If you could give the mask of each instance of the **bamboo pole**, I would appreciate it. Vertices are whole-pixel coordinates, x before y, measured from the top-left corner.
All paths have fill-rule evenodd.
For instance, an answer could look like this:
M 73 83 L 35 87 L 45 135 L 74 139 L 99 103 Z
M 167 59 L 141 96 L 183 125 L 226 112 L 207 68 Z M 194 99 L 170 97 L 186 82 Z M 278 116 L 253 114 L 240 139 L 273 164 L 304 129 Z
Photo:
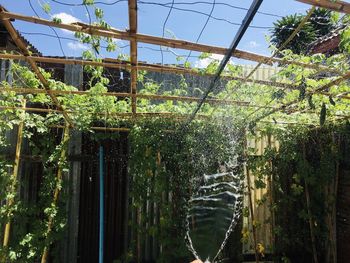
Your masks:
M 130 76 L 131 78 L 130 94 L 132 94 L 132 95 L 137 93 L 137 67 L 138 63 L 137 54 L 137 42 L 136 38 L 132 38 L 130 42 L 130 59 L 132 67 Z M 128 0 L 129 22 L 129 33 L 133 35 L 137 34 L 137 1 L 135 0 Z M 131 105 L 132 107 L 132 113 L 136 114 L 137 106 L 137 102 L 136 97 L 132 97 Z
M 62 181 L 63 171 L 62 163 L 60 162 L 64 162 L 66 158 L 67 148 L 67 144 L 69 140 L 69 125 L 67 122 L 66 125 L 64 129 L 64 133 L 62 143 L 62 148 L 60 156 L 60 160 L 58 162 L 58 167 L 56 179 L 56 187 L 54 192 L 53 201 L 53 205 L 56 206 L 59 196 L 61 187 L 60 185 Z M 41 260 L 41 263 L 47 263 L 48 260 L 50 243 L 48 243 L 48 238 L 52 230 L 54 221 L 54 216 L 49 216 L 46 234 L 46 243 L 47 243 L 44 248 Z
M 227 52 L 227 48 L 195 43 L 183 40 L 174 39 L 170 39 L 147 35 L 137 33 L 133 34 L 129 32 L 118 30 L 114 28 L 107 29 L 99 26 L 86 24 L 79 22 L 71 24 L 60 23 L 40 18 L 27 16 L 2 10 L 0 13 L 0 17 L 4 19 L 15 19 L 27 22 L 49 26 L 64 29 L 75 32 L 82 32 L 87 34 L 113 38 L 126 40 L 130 41 L 134 39 L 138 42 L 142 42 L 144 43 L 164 46 L 181 49 L 225 55 Z M 331 70 L 325 66 L 294 61 L 276 58 L 271 58 L 269 64 L 267 61 L 269 57 L 241 50 L 237 50 L 231 55 L 237 58 L 259 62 L 267 63 L 269 66 L 272 63 L 277 63 L 282 65 L 291 64 L 313 69 Z
M 0 53 L 0 58 L 4 59 L 25 60 L 29 58 L 36 62 L 40 62 L 58 64 L 81 65 L 101 66 L 107 68 L 114 68 L 119 69 L 130 70 L 133 68 L 140 70 L 173 74 L 187 74 L 197 76 L 213 76 L 213 73 L 207 73 L 200 70 L 193 69 L 176 66 L 169 66 L 153 64 L 146 63 L 137 61 L 137 65 L 130 64 L 129 62 L 120 60 L 119 59 L 105 58 L 102 62 L 86 60 L 77 59 L 55 58 L 48 57 L 42 56 L 27 56 L 15 54 L 8 54 Z M 251 83 L 259 84 L 269 86 L 273 86 L 292 89 L 299 90 L 299 87 L 293 84 L 280 82 L 272 81 L 249 79 L 245 80 L 245 78 L 241 77 L 236 77 L 228 75 L 223 74 L 221 78 L 228 80 L 235 80 L 244 82 Z
M 31 66 L 33 70 L 45 89 L 53 102 L 59 110 L 61 110 L 64 117 L 67 122 L 72 126 L 73 126 L 73 124 L 70 118 L 66 112 L 64 110 L 60 103 L 56 97 L 52 92 L 51 94 L 50 84 L 48 81 L 41 72 L 39 68 L 33 60 L 27 57 L 27 61 Z M 26 45 L 13 26 L 9 19 L 3 18 L 2 17 L 2 22 L 6 28 L 16 45 L 21 51 L 25 56 L 30 56 L 30 52 L 28 50 Z M 4 11 L 0 6 L 1 13 L 0 14 Z
M 316 246 L 316 242 L 315 238 L 314 227 L 312 218 L 311 207 L 310 195 L 307 180 L 307 178 L 304 178 L 305 193 L 307 210 L 308 212 L 308 219 L 310 231 L 311 243 L 313 255 L 313 259 L 314 263 L 318 263 L 318 258 Z M 302 146 L 303 148 L 303 160 L 305 166 L 307 162 L 306 157 L 306 149 L 304 141 Z
M 350 14 L 350 4 L 346 2 L 337 0 L 329 1 L 331 0 L 295 0 L 297 1 L 312 5 L 316 6 L 330 10 L 343 13 Z
M 23 137 L 24 119 L 25 111 L 23 111 L 21 115 L 21 120 L 18 126 L 17 140 L 15 154 L 15 159 L 13 169 L 12 179 L 12 183 L 10 187 L 10 192 L 14 194 L 16 193 L 17 180 L 18 176 L 20 161 L 21 149 Z M 4 234 L 3 245 L 4 248 L 8 247 L 9 239 L 10 239 L 11 221 L 10 215 L 8 215 L 8 220 L 5 226 Z M 11 197 L 11 198 L 7 200 L 7 206 L 10 210 L 11 207 L 14 203 L 14 197 Z M 22 102 L 22 109 L 25 109 L 26 105 L 26 101 L 24 99 Z
M 135 94 L 126 93 L 110 92 L 105 92 L 98 95 L 102 96 L 123 97 L 129 97 L 142 99 L 153 100 L 165 100 L 178 101 L 193 102 L 197 102 L 202 99 L 197 97 L 181 96 L 165 95 L 143 94 L 139 94 L 141 93 Z M 230 105 L 235 105 L 245 107 L 257 108 L 262 107 L 271 109 L 276 108 L 272 106 L 254 105 L 247 101 L 230 100 L 224 99 L 218 99 L 210 98 L 205 101 L 209 104 Z M 18 88 L 9 88 L 0 86 L 0 92 L 14 92 L 24 94 L 46 94 L 46 91 L 42 89 Z M 70 91 L 56 90 L 52 90 L 52 93 L 56 95 L 82 95 L 91 96 L 91 93 L 87 91 Z M 70 112 L 68 109 L 66 112 Z

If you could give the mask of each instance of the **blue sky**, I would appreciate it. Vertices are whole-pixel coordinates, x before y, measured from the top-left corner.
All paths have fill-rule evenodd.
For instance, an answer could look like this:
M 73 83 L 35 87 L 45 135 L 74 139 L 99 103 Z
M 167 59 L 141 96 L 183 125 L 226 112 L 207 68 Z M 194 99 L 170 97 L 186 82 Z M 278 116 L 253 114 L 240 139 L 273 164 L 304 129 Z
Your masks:
M 165 26 L 164 22 L 168 14 L 172 0 L 144 0 L 138 4 L 138 32 L 158 36 L 163 35 L 163 25 L 166 37 L 182 39 L 195 42 L 207 19 L 207 16 L 186 11 L 173 9 Z M 265 38 L 277 17 L 258 13 L 250 25 L 264 28 L 256 28 L 250 27 L 237 48 L 261 54 L 270 54 Z M 24 22 L 17 21 L 13 24 L 29 41 L 45 55 L 58 56 L 63 56 L 57 39 L 53 37 L 38 35 L 40 33 L 55 35 L 51 28 Z M 31 0 L 33 7 L 41 17 L 48 19 L 55 15 L 60 17 L 65 22 L 73 22 L 78 20 L 88 22 L 87 12 L 83 6 L 74 7 L 61 5 L 47 0 Z M 211 18 L 204 30 L 199 42 L 201 43 L 225 47 L 229 46 L 239 26 L 231 24 L 226 21 L 219 21 Z M 310 6 L 293 0 L 264 0 L 259 11 L 281 16 L 296 13 L 305 13 Z M 113 27 L 124 30 L 128 28 L 127 0 L 123 0 L 113 5 L 96 5 L 104 10 L 105 18 Z M 224 19 L 234 23 L 240 24 L 245 15 L 246 11 L 218 4 L 214 8 L 212 16 L 220 19 Z M 79 57 L 81 52 L 87 47 L 69 38 L 74 38 L 73 33 L 59 29 L 55 29 L 59 36 L 65 38 L 61 40 L 65 55 Z M 139 43 L 139 60 L 155 63 L 160 63 L 162 60 L 159 46 Z M 27 15 L 34 16 L 28 0 L 0 0 L 1 4 L 10 11 Z M 175 8 L 190 9 L 209 14 L 212 8 L 212 4 L 185 4 L 196 0 L 175 0 Z M 177 63 L 175 53 L 187 57 L 189 51 L 164 48 L 163 57 L 163 63 Z M 119 53 L 128 54 L 129 49 L 127 41 L 116 41 L 121 48 L 116 52 L 111 53 L 101 52 L 101 56 L 117 57 Z M 216 0 L 216 3 L 227 3 L 238 7 L 249 8 L 253 0 Z M 201 66 L 208 61 L 198 62 L 198 52 L 192 52 L 189 61 L 194 65 Z M 46 2 L 51 4 L 51 15 L 45 14 L 40 5 Z M 234 62 L 238 64 L 253 64 L 252 62 L 235 59 Z M 66 3 L 81 3 L 83 0 L 59 0 Z M 155 3 L 168 4 L 167 7 L 151 4 Z M 113 0 L 101 0 L 101 2 L 109 3 L 114 2 Z M 211 3 L 215 0 L 207 0 L 203 2 Z

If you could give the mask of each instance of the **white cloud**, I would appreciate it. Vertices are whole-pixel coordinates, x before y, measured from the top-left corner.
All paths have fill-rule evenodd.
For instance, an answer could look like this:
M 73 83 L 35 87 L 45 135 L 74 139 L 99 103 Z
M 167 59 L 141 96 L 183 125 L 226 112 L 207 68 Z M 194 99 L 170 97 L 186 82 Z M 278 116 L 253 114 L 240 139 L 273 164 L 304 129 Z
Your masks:
M 210 57 L 203 59 L 198 60 L 194 62 L 195 67 L 200 68 L 206 68 L 212 61 L 217 60 L 220 62 L 223 59 L 224 55 L 216 54 L 211 54 Z M 233 62 L 231 61 L 228 63 L 233 64 Z
M 75 50 L 85 50 L 89 48 L 85 45 L 81 43 L 77 42 L 76 43 L 72 42 L 68 42 L 67 45 L 69 49 L 77 51 Z
M 225 56 L 217 54 L 213 54 L 211 55 L 210 56 L 210 57 L 204 59 L 200 59 L 196 61 L 195 62 L 195 67 L 200 68 L 206 68 L 212 61 L 216 60 L 220 60 Z
M 70 24 L 76 22 L 81 22 L 81 20 L 71 15 L 64 12 L 60 12 L 62 13 L 53 14 L 52 17 L 52 18 L 56 18 L 61 19 L 62 23 L 65 23 Z
M 260 44 L 255 41 L 250 41 L 248 44 L 249 47 L 252 48 L 256 48 L 260 46 Z
M 51 18 L 53 19 L 54 18 L 60 19 L 62 23 L 69 24 L 77 22 L 81 22 L 81 20 L 67 13 L 63 12 L 60 13 L 54 14 L 53 14 Z M 65 29 L 61 29 L 62 31 L 66 33 L 73 34 L 73 32 Z

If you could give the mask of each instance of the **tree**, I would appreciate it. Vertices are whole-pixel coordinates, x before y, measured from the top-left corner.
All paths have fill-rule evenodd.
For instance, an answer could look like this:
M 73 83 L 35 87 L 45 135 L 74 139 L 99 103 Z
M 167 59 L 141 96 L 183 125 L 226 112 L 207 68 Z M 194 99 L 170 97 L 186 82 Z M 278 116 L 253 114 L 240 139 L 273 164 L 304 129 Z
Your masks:
M 332 20 L 332 13 L 328 10 L 320 8 L 315 10 L 308 21 L 304 24 L 302 28 L 299 32 L 294 38 L 284 49 L 288 49 L 292 50 L 295 54 L 302 54 L 307 52 L 307 48 L 310 43 L 314 41 L 318 38 L 328 34 L 331 30 L 335 28 L 335 24 Z M 299 25 L 305 16 L 305 15 L 294 14 L 283 17 L 279 20 L 274 23 L 274 27 L 271 31 L 271 42 L 278 48 L 283 44 L 292 33 Z

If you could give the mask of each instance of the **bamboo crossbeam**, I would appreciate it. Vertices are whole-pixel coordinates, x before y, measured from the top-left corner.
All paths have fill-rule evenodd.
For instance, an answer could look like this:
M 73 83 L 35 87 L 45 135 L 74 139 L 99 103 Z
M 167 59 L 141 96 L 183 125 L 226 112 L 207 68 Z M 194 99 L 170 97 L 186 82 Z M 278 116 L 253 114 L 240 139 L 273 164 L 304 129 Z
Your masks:
M 0 18 L 5 19 L 15 19 L 27 22 L 43 25 L 64 29 L 75 32 L 82 32 L 87 34 L 126 40 L 130 41 L 133 40 L 149 44 L 158 45 L 175 48 L 209 53 L 226 55 L 227 48 L 195 43 L 183 40 L 165 38 L 136 33 L 135 34 L 128 32 L 115 29 L 114 28 L 108 29 L 98 26 L 81 23 L 75 23 L 71 24 L 59 23 L 41 18 L 33 17 L 5 11 L 3 10 L 0 14 Z M 237 58 L 256 62 L 267 63 L 269 57 L 237 49 L 232 55 L 232 56 Z M 324 70 L 332 70 L 325 66 L 300 62 L 286 60 L 277 58 L 273 58 L 268 65 L 272 63 L 278 63 L 282 65 L 287 64 L 291 64 L 313 69 Z
M 131 65 L 132 65 L 130 77 L 131 77 L 131 88 L 130 93 L 133 95 L 137 93 L 137 65 L 138 61 L 137 56 L 137 42 L 136 38 L 132 38 L 130 42 L 130 57 Z M 135 0 L 130 0 L 128 1 L 129 21 L 129 33 L 133 35 L 137 34 L 137 1 Z M 131 105 L 132 107 L 132 113 L 136 113 L 136 108 L 137 110 L 136 104 L 137 102 L 136 97 L 132 97 Z
M 129 118 L 151 118 L 158 117 L 163 118 L 182 119 L 186 119 L 188 118 L 188 114 L 182 114 L 170 112 L 151 112 L 139 113 L 135 114 L 126 112 L 124 113 L 112 113 L 106 112 L 104 113 L 100 112 L 100 113 L 95 114 L 100 116 L 117 117 L 128 119 Z M 23 110 L 28 112 L 51 113 L 62 113 L 60 110 L 43 108 L 37 108 L 27 107 L 24 109 L 20 107 L 12 106 L 0 106 L 0 110 Z M 200 113 L 197 117 L 197 118 L 202 119 L 206 119 L 210 118 L 210 116 L 201 114 Z M 72 111 L 67 111 L 67 112 L 73 114 L 78 112 Z M 257 107 L 253 105 L 246 105 L 244 106 L 251 107 Z
M 89 129 L 99 131 L 110 131 L 125 132 L 129 132 L 130 130 L 130 128 L 120 127 L 98 127 L 92 126 L 94 127 L 89 127 Z M 53 126 L 52 128 L 64 129 L 66 127 L 64 126 Z
M 337 0 L 336 1 L 326 0 L 295 0 L 297 1 L 312 5 L 327 9 L 338 12 L 347 13 L 345 14 L 350 14 L 350 4 L 346 2 Z
M 64 128 L 64 132 L 62 142 L 61 141 L 62 148 L 60 156 L 60 160 L 58 162 L 58 166 L 56 178 L 56 186 L 54 192 L 53 200 L 52 204 L 56 207 L 61 189 L 62 180 L 63 172 L 63 164 L 62 164 L 66 158 L 67 148 L 67 144 L 69 140 L 69 126 L 68 122 Z M 51 234 L 53 227 L 55 215 L 50 215 L 48 219 L 48 221 L 46 233 L 46 244 L 44 248 L 41 260 L 41 263 L 47 263 L 49 255 L 49 248 L 51 244 L 48 240 L 49 240 L 49 235 Z
M 174 118 L 187 118 L 187 115 L 183 114 L 174 113 L 168 112 L 148 112 L 146 113 L 138 113 L 137 112 L 136 117 L 144 118 L 151 117 Z M 0 106 L 0 110 L 23 110 L 29 112 L 50 113 L 62 113 L 62 111 L 56 109 L 40 108 L 27 107 L 24 109 L 20 107 L 12 106 Z M 124 113 L 107 113 L 109 112 L 101 113 L 103 112 L 96 114 L 102 116 L 117 117 L 121 117 L 126 118 L 133 117 L 134 114 L 126 112 Z M 77 113 L 74 111 L 66 111 L 69 113 Z M 205 117 L 205 115 L 198 115 L 201 117 Z
M 20 36 L 13 26 L 9 19 L 3 18 L 2 19 L 3 23 L 16 45 L 27 58 L 26 59 L 27 61 L 30 65 L 45 89 L 53 102 L 59 110 L 60 109 L 63 113 L 63 115 L 66 121 L 72 126 L 73 124 L 70 118 L 66 112 L 64 110 L 60 103 L 57 99 L 54 94 L 52 94 L 50 89 L 50 85 L 48 81 L 41 72 L 35 61 L 27 57 L 31 55 L 30 54 L 27 48 L 27 47 Z M 2 13 L 4 10 L 1 8 Z
M 20 160 L 22 141 L 23 137 L 23 133 L 24 123 L 22 118 L 18 126 L 17 139 L 15 154 L 15 159 L 13 168 L 12 181 L 10 192 L 13 194 L 16 193 L 17 180 L 18 176 Z M 11 223 L 11 218 L 9 217 L 7 222 L 5 226 L 3 241 L 3 247 L 8 247 L 9 239 L 10 239 Z M 11 207 L 14 203 L 14 199 L 12 196 L 11 198 L 7 200 L 7 204 L 8 208 L 12 208 Z M 26 101 L 24 99 L 22 103 L 22 108 L 18 108 L 22 110 L 23 110 L 22 117 L 23 118 L 24 118 L 24 114 L 26 105 Z
M 109 92 L 104 92 L 99 95 L 105 96 L 120 97 L 129 97 L 142 99 L 155 100 L 166 100 L 177 101 L 196 102 L 201 100 L 201 98 L 184 96 L 159 95 L 147 94 L 140 94 L 142 93 L 134 94 L 127 93 Z M 211 104 L 227 105 L 231 105 L 244 106 L 248 107 L 257 108 L 261 105 L 254 105 L 247 101 L 229 100 L 209 98 L 205 102 Z M 0 86 L 0 93 L 7 92 L 14 92 L 22 94 L 44 94 L 47 92 L 42 89 L 18 88 L 9 88 Z M 85 95 L 87 96 L 92 94 L 87 91 L 72 91 L 56 90 L 52 90 L 52 93 L 56 95 Z M 274 108 L 272 107 L 266 107 L 269 108 Z
M 51 57 L 35 56 L 27 56 L 15 54 L 10 54 L 0 53 L 0 59 L 26 60 L 28 57 L 36 62 L 40 62 L 58 64 L 82 65 L 101 66 L 107 68 L 112 68 L 130 70 L 133 66 L 129 62 L 123 61 L 117 59 L 109 58 L 105 58 L 103 62 L 94 61 L 77 59 L 55 58 Z M 213 76 L 213 73 L 207 73 L 192 69 L 180 67 L 159 65 L 140 62 L 138 62 L 136 67 L 138 70 L 142 70 L 156 72 L 161 72 L 175 74 L 186 74 L 198 76 Z M 279 82 L 262 80 L 258 80 L 250 79 L 246 80 L 242 77 L 235 77 L 227 75 L 224 75 L 220 78 L 230 80 L 244 81 L 249 83 L 253 83 L 270 86 L 293 89 L 298 89 L 298 87 L 292 84 L 288 83 Z

